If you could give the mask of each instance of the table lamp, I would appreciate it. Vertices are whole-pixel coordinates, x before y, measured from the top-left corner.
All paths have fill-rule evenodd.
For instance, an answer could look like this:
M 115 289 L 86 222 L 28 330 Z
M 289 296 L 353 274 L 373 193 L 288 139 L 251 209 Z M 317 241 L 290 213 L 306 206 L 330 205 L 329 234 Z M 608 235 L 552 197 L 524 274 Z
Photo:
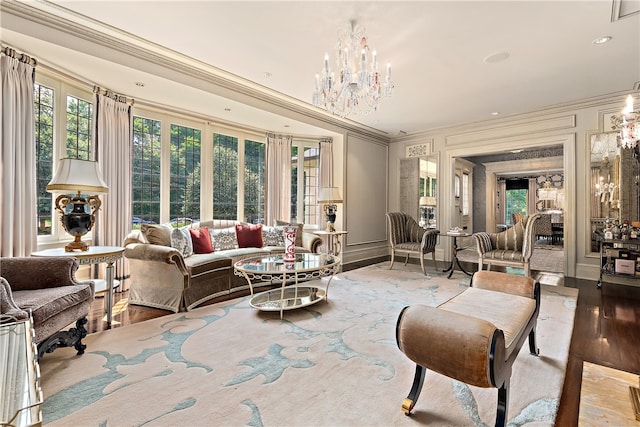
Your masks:
M 318 198 L 318 203 L 324 203 L 324 211 L 326 216 L 327 224 L 325 231 L 330 232 L 334 232 L 335 230 L 334 225 L 336 218 L 337 207 L 336 203 L 343 203 L 338 187 L 321 187 Z
M 92 229 L 95 222 L 95 214 L 100 208 L 101 202 L 97 195 L 107 193 L 109 189 L 103 180 L 98 162 L 71 158 L 60 159 L 56 172 L 46 188 L 47 192 L 68 192 L 58 196 L 55 202 L 55 207 L 60 214 L 60 220 L 65 230 L 76 239 L 65 246 L 65 251 L 70 252 L 75 250 L 88 251 L 88 245 L 80 239 Z M 85 198 L 81 195 L 84 194 L 93 194 Z M 69 192 L 76 192 L 76 195 L 68 195 Z

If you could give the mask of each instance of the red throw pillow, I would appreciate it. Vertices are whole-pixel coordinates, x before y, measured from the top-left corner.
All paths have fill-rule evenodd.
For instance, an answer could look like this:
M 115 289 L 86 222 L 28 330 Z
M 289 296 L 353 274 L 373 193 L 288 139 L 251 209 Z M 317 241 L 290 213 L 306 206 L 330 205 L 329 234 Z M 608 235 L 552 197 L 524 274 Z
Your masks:
M 262 224 L 238 224 L 235 226 L 236 230 L 236 235 L 238 243 L 238 248 L 248 248 L 252 247 L 259 248 L 263 247 Z
M 203 227 L 199 228 L 188 228 L 191 235 L 193 245 L 194 253 L 198 254 L 209 253 L 213 252 L 213 248 L 209 231 L 207 227 Z

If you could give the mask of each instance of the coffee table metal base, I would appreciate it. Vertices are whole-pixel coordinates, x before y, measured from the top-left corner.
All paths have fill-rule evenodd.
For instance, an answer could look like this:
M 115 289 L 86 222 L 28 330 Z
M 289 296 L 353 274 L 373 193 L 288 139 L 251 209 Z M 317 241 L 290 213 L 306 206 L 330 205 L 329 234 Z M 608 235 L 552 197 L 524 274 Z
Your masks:
M 291 310 L 309 306 L 326 299 L 326 293 L 325 289 L 313 286 L 291 286 L 280 289 L 273 289 L 254 295 L 249 302 L 250 306 L 261 311 L 274 311 Z

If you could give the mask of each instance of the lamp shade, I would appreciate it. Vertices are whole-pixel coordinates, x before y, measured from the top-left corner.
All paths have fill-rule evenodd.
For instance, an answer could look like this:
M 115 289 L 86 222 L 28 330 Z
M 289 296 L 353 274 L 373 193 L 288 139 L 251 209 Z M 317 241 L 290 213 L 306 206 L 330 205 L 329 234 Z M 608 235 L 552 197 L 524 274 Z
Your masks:
M 342 203 L 342 198 L 339 191 L 338 187 L 321 187 L 318 198 L 318 203 Z
M 420 196 L 419 205 L 422 206 L 436 206 L 436 198 L 434 197 L 426 196 L 422 196 L 421 198 Z
M 555 188 L 542 188 L 538 189 L 538 196 L 539 200 L 556 200 L 557 194 L 557 189 Z
M 53 177 L 46 187 L 47 192 L 78 192 L 90 194 L 97 194 L 108 193 L 109 189 L 103 180 L 100 168 L 97 162 L 93 161 L 70 158 L 64 158 L 59 161 L 56 171 Z

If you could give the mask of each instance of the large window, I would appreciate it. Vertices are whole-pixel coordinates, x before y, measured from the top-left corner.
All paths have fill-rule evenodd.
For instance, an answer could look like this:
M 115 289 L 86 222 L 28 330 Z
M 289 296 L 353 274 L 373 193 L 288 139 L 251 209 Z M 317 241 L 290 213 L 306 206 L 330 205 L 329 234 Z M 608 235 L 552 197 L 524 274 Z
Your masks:
M 34 113 L 35 155 L 38 209 L 37 214 L 37 232 L 40 237 L 47 240 L 59 238 L 69 239 L 69 235 L 63 232 L 57 220 L 54 203 L 57 194 L 47 193 L 46 187 L 53 175 L 59 159 L 66 157 L 93 160 L 92 133 L 92 122 L 93 106 L 91 102 L 86 100 L 91 98 L 91 93 L 84 91 L 47 77 L 39 76 L 37 81 L 34 85 Z
M 92 103 L 70 95 L 67 96 L 66 119 L 66 146 L 67 157 L 85 160 L 93 160 L 92 151 Z
M 176 226 L 200 219 L 200 194 L 201 172 L 200 160 L 201 140 L 201 130 L 172 124 L 170 129 L 171 135 L 170 146 L 171 152 L 170 175 L 170 213 L 171 221 L 175 221 Z
M 238 186 L 238 138 L 218 134 L 214 134 L 213 139 L 213 218 L 218 219 L 226 219 L 235 220 L 237 216 Z
M 319 147 L 317 143 L 315 146 L 294 141 L 292 148 L 292 168 L 291 177 L 292 181 L 291 200 L 291 220 L 295 222 L 310 224 L 316 224 L 317 212 L 317 199 L 319 172 Z M 299 152 L 302 152 L 302 162 L 300 162 Z
M 133 228 L 139 228 L 142 223 L 160 222 L 161 156 L 161 121 L 139 117 L 133 117 L 133 130 L 132 177 L 133 189 L 132 200 Z
M 54 121 L 54 93 L 53 89 L 38 84 L 34 84 L 35 139 L 36 164 L 37 178 L 38 216 L 38 235 L 52 235 L 53 216 L 52 214 L 53 206 L 51 194 L 46 191 L 46 186 L 51 179 L 53 171 L 54 129 L 53 125 Z
M 245 161 L 244 188 L 244 221 L 251 223 L 264 223 L 265 197 L 265 144 L 260 142 L 245 140 L 245 144 L 244 157 Z

